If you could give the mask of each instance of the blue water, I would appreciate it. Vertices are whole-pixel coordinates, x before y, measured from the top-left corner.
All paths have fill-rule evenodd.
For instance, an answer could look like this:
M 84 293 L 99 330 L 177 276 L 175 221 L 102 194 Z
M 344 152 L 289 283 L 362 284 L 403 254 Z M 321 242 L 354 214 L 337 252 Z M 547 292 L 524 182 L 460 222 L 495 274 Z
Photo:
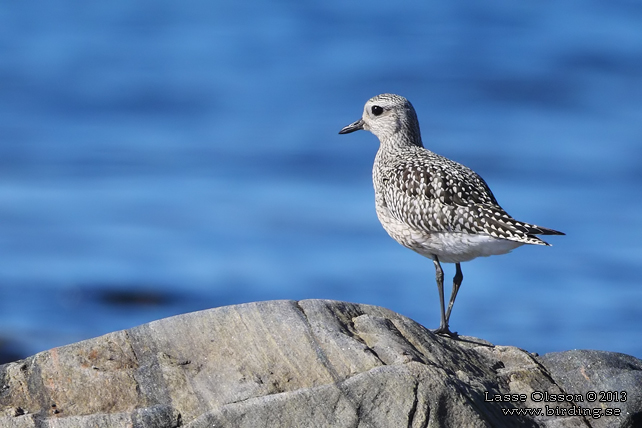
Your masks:
M 463 265 L 465 279 L 450 323 L 458 332 L 541 353 L 578 348 L 617 351 L 642 357 L 642 190 L 642 5 L 634 0 L 553 2 L 516 1 L 372 2 L 146 2 L 126 0 L 92 4 L 67 1 L 54 5 L 17 2 L 0 6 L 0 341 L 13 358 L 188 311 L 258 300 L 324 298 L 386 306 L 434 329 L 439 321 L 433 263 L 390 240 L 375 218 L 370 172 L 378 141 L 367 132 L 338 136 L 339 128 L 359 118 L 365 100 L 384 91 L 407 96 L 417 108 L 426 147 L 471 167 L 486 179 L 502 206 L 515 218 L 566 232 L 566 237 L 549 237 L 553 247 L 523 247 L 506 256 L 478 259 Z M 445 265 L 447 277 L 454 273 L 453 265 Z

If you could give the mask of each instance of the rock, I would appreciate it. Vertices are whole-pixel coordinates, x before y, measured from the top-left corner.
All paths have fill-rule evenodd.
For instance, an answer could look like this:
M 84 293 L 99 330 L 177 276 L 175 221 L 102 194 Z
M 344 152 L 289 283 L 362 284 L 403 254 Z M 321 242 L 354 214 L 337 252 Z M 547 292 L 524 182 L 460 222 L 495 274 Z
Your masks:
M 642 408 L 630 382 L 639 382 L 640 359 L 611 360 L 612 355 L 578 354 L 571 358 L 551 353 L 539 358 L 515 347 L 494 345 L 473 337 L 454 339 L 437 336 L 411 320 L 383 308 L 335 301 L 308 300 L 304 301 L 270 301 L 218 308 L 164 319 L 141 326 L 43 352 L 23 360 L 0 366 L 0 427 L 160 427 L 413 427 L 440 426 L 497 427 L 511 426 L 578 427 L 598 426 L 591 417 L 568 414 L 576 403 L 544 401 L 562 394 L 585 394 L 589 387 L 612 385 L 597 376 L 582 384 L 562 373 L 577 371 L 590 359 L 593 368 L 606 356 L 606 368 L 619 376 L 617 387 L 629 388 L 631 401 L 626 403 L 626 415 L 599 419 L 624 426 L 638 420 Z M 546 414 L 547 407 L 556 409 L 558 414 Z M 586 407 L 598 407 L 598 403 L 584 403 Z
M 575 403 L 579 406 L 604 409 L 621 409 L 621 415 L 609 417 L 597 417 L 591 416 L 591 426 L 595 428 L 618 426 L 635 427 L 642 426 L 642 361 L 631 356 L 619 353 L 587 350 L 574 350 L 570 351 L 550 353 L 543 356 L 539 359 L 548 369 L 553 379 L 563 390 L 579 394 L 584 401 Z

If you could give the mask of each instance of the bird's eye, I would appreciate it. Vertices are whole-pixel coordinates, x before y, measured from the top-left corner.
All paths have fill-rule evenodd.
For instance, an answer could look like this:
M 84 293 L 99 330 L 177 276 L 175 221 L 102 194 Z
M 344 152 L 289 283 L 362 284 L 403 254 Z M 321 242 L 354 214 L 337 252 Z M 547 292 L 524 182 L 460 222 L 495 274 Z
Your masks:
M 379 106 L 376 105 L 371 108 L 372 114 L 375 114 L 373 115 L 378 116 L 382 114 L 383 112 L 383 108 Z

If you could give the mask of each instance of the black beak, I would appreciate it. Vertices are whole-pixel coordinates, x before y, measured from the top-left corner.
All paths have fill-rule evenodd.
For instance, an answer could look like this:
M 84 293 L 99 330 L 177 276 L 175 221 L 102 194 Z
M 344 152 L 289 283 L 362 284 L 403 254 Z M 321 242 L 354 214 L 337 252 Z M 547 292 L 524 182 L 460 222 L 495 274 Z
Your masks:
M 345 134 L 360 130 L 363 130 L 364 123 L 363 119 L 359 119 L 359 120 L 351 124 L 346 126 L 339 131 L 339 134 Z

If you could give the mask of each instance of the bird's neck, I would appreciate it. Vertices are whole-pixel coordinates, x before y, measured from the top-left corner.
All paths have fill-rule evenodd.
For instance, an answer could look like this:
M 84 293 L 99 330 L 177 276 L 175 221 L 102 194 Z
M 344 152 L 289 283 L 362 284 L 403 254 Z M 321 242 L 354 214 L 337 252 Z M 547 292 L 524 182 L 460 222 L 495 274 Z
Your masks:
M 424 147 L 422 141 L 419 129 L 410 130 L 408 129 L 404 129 L 380 140 L 380 145 L 382 149 L 394 151 L 406 149 L 412 147 Z

